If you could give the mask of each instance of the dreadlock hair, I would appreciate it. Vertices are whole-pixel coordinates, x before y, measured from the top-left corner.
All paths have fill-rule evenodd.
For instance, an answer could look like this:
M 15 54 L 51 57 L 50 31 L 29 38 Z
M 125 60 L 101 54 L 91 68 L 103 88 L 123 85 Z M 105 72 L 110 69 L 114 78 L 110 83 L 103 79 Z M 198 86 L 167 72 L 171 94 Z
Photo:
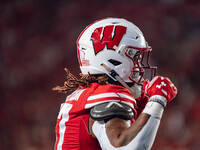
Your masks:
M 88 75 L 84 75 L 80 73 L 80 79 L 78 79 L 72 74 L 70 72 L 67 68 L 64 69 L 66 73 L 66 81 L 65 81 L 63 86 L 61 87 L 62 86 L 57 86 L 52 89 L 52 90 L 57 91 L 61 93 L 68 93 L 66 92 L 71 91 L 77 89 L 78 87 L 87 86 L 85 85 L 89 86 L 90 83 L 96 82 L 103 85 L 108 84 L 113 82 L 113 80 L 105 74 L 97 75 L 92 75 L 88 73 Z

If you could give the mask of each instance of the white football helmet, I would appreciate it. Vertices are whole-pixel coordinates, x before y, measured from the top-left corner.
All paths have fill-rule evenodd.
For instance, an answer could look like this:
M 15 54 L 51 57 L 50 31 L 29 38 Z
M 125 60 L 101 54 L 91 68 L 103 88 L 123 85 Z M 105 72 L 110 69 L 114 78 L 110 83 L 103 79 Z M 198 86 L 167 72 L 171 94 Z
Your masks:
M 119 81 L 116 75 L 122 80 L 127 83 L 133 82 L 141 85 L 141 82 L 144 75 L 145 69 L 150 69 L 152 73 L 151 74 L 152 77 L 155 76 L 156 67 L 151 67 L 149 63 L 149 54 L 152 49 L 147 43 L 142 33 L 139 28 L 132 23 L 124 19 L 114 18 L 107 18 L 95 22 L 85 28 L 77 40 L 78 56 L 80 67 L 82 74 L 106 74 L 111 77 L 115 81 Z

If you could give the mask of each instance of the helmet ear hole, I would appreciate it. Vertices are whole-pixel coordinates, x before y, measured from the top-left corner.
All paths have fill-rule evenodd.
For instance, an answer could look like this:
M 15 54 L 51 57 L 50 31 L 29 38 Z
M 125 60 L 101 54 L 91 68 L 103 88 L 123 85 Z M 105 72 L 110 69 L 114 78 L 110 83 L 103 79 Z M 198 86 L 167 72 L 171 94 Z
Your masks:
M 117 66 L 123 63 L 121 62 L 113 59 L 109 59 L 108 61 L 115 66 Z

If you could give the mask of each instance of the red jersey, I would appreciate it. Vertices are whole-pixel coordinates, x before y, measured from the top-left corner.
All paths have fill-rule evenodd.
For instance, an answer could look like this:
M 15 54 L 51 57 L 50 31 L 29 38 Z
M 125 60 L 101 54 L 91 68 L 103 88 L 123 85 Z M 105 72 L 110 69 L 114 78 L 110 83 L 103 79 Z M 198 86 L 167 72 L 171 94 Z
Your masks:
M 88 128 L 90 108 L 94 107 L 96 105 L 106 102 L 110 101 L 121 102 L 126 104 L 130 106 L 133 110 L 135 116 L 136 118 L 136 100 L 131 96 L 129 91 L 125 88 L 121 86 L 115 85 L 101 85 L 97 83 L 91 83 L 89 87 L 79 88 L 67 97 L 65 103 L 62 104 L 57 120 L 56 131 L 56 139 L 55 150 L 101 150 L 97 139 L 93 138 L 88 132 Z

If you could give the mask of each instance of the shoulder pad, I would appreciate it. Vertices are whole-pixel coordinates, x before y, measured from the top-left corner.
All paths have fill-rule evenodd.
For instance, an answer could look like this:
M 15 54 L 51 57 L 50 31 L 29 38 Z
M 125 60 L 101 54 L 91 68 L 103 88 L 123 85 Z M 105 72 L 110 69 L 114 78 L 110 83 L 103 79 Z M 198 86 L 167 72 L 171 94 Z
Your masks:
M 108 120 L 113 118 L 116 117 L 126 120 L 132 120 L 134 116 L 133 111 L 130 106 L 127 105 L 123 103 L 117 102 L 107 102 L 105 103 L 104 103 L 97 105 L 90 110 L 90 115 L 92 119 L 100 121 L 103 120 Z

